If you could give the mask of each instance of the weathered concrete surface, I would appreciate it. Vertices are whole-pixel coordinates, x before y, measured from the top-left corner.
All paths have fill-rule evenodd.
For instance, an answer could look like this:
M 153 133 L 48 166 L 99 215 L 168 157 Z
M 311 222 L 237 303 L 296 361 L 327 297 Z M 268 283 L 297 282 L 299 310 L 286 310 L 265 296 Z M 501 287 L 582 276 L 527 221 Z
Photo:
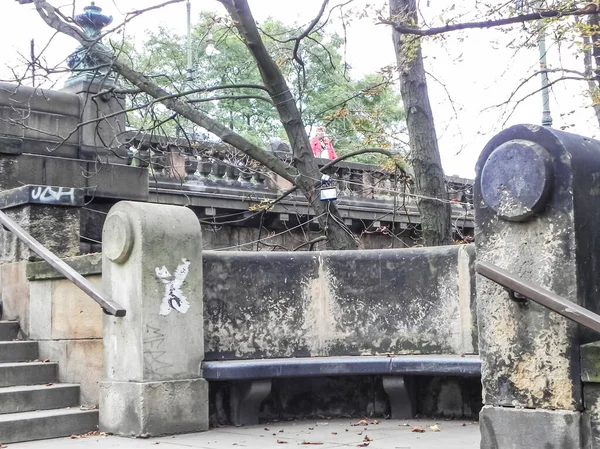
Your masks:
M 63 261 L 74 269 L 80 274 L 84 276 L 93 275 L 101 275 L 102 265 L 102 253 L 96 253 L 66 258 L 62 258 Z M 64 276 L 50 265 L 44 261 L 28 263 L 27 266 L 27 276 L 30 281 L 35 280 L 42 280 L 64 278 Z
M 100 428 L 117 434 L 143 436 L 208 429 L 208 399 L 207 382 L 201 378 L 200 364 L 204 357 L 203 331 L 202 270 L 202 249 L 200 225 L 195 215 L 187 208 L 127 202 L 120 202 L 112 208 L 104 225 L 103 280 L 104 291 L 127 310 L 127 316 L 120 318 L 104 315 L 104 371 L 100 399 Z
M 417 419 L 408 422 L 393 420 L 380 420 L 376 425 L 372 419 L 366 426 L 351 426 L 359 420 L 340 419 L 336 420 L 317 419 L 291 422 L 279 422 L 239 428 L 229 427 L 213 429 L 207 432 L 150 439 L 146 441 L 112 436 L 92 436 L 76 439 L 58 439 L 19 444 L 18 449 L 62 449 L 66 447 L 76 449 L 87 449 L 91 447 L 101 449 L 115 448 L 126 449 L 134 449 L 153 447 L 157 444 L 173 448 L 196 448 L 200 449 L 217 448 L 279 449 L 290 447 L 313 447 L 305 442 L 322 443 L 315 446 L 321 449 L 345 448 L 354 448 L 365 443 L 365 436 L 373 440 L 368 447 L 384 449 L 475 449 L 479 447 L 479 427 L 477 422 L 469 421 L 452 421 Z M 424 433 L 411 432 L 413 427 L 420 427 L 424 429 Z M 438 425 L 440 432 L 430 431 L 433 425 Z
M 77 95 L 50 90 L 45 90 L 7 83 L 0 83 L 0 134 L 20 138 L 29 143 L 29 150 L 47 155 L 50 149 L 55 156 L 76 157 L 79 138 L 79 132 L 77 128 L 80 112 L 80 102 Z
M 125 131 L 125 114 L 116 114 L 125 108 L 125 97 L 112 94 L 103 95 L 98 97 L 96 93 L 107 90 L 104 80 L 89 82 L 78 82 L 62 89 L 61 92 L 76 94 L 81 105 L 79 122 L 91 122 L 87 125 L 80 127 L 78 132 L 80 150 L 78 155 L 82 159 L 89 159 L 94 160 L 98 158 L 116 163 L 124 164 L 126 160 L 115 155 L 126 156 L 126 152 L 121 147 L 122 135 Z
M 538 409 L 520 409 L 500 407 L 485 406 L 480 413 L 481 449 L 520 449 L 524 448 L 531 449 L 571 449 L 583 447 L 583 436 L 581 432 L 581 425 L 582 413 L 563 410 L 554 411 Z
M 3 211 L 33 237 L 48 249 L 60 257 L 71 257 L 79 254 L 80 227 L 79 218 L 79 208 L 71 207 L 60 207 L 35 204 L 28 204 L 7 209 Z M 14 262 L 22 260 L 41 260 L 38 256 L 9 231 L 0 227 L 0 262 Z
M 76 384 L 80 386 L 80 404 L 87 407 L 96 407 L 99 403 L 100 386 L 103 363 L 103 343 L 101 339 L 64 339 L 60 340 L 39 340 L 39 359 L 44 360 L 51 360 L 58 363 L 58 380 L 63 383 Z
M 598 189 L 592 186 L 600 181 L 600 142 L 558 131 L 531 125 L 518 125 L 500 133 L 484 149 L 478 162 L 475 189 L 477 260 L 490 262 L 522 278 L 552 291 L 565 298 L 596 311 L 599 306 L 596 293 L 600 288 L 597 272 L 600 261 L 600 234 L 596 225 L 600 219 L 600 209 L 594 206 Z M 531 302 L 523 303 L 511 301 L 503 287 L 478 276 L 477 283 L 478 317 L 484 391 L 484 403 L 492 405 L 517 406 L 553 409 L 578 410 L 582 408 L 582 397 L 579 373 L 579 332 L 575 324 Z M 549 160 L 552 176 L 544 175 L 531 185 L 529 179 L 533 172 L 540 174 L 540 165 L 529 166 L 528 160 L 510 159 L 486 163 L 497 148 L 505 148 L 512 143 L 534 142 L 547 153 L 542 159 Z M 511 214 L 505 210 L 514 203 L 521 221 L 510 221 L 500 218 L 484 198 L 481 184 L 486 171 L 501 174 L 504 180 L 497 188 L 502 190 L 502 204 L 495 206 L 505 217 Z M 527 201 L 538 213 L 528 217 L 520 209 L 520 194 L 532 196 Z M 551 184 L 549 196 L 543 197 L 547 182 Z M 583 332 L 584 341 L 590 336 Z
M 101 382 L 100 427 L 102 431 L 119 435 L 128 436 L 144 437 L 183 433 L 204 430 L 208 430 L 208 383 L 203 379 L 186 379 L 169 381 L 149 382 Z
M 85 188 L 90 196 L 97 198 L 127 199 L 131 200 L 148 201 L 148 169 L 117 164 L 98 164 L 92 161 L 33 154 L 23 154 L 18 156 L 6 155 L 0 155 L 0 191 L 21 186 L 27 184 Z M 29 151 L 29 147 L 24 147 L 24 151 Z
M 29 283 L 27 282 L 26 271 L 27 262 L 24 261 L 20 262 L 0 264 L 0 301 L 2 304 L 2 319 L 9 320 L 19 321 L 22 332 L 26 335 L 29 335 L 30 313 L 30 306 Z
M 278 253 L 204 252 L 205 334 L 206 356 L 210 360 L 239 358 L 377 354 L 444 353 L 460 354 L 476 352 L 477 344 L 472 277 L 473 249 L 467 246 L 354 252 Z

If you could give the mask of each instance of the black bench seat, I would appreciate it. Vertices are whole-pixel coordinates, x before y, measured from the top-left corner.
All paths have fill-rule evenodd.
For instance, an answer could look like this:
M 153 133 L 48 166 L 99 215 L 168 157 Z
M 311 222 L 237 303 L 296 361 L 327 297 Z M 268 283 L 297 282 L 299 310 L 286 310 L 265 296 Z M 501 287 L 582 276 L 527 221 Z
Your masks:
M 203 377 L 208 380 L 217 381 L 229 381 L 231 385 L 230 402 L 232 422 L 236 425 L 258 424 L 258 410 L 262 401 L 267 397 L 271 389 L 271 379 L 282 378 L 358 375 L 383 375 L 383 386 L 390 399 L 392 418 L 403 419 L 413 417 L 413 402 L 405 384 L 404 376 L 450 376 L 473 377 L 480 376 L 481 364 L 478 356 L 438 355 L 400 355 L 396 356 L 353 356 L 258 359 L 210 361 L 203 362 Z

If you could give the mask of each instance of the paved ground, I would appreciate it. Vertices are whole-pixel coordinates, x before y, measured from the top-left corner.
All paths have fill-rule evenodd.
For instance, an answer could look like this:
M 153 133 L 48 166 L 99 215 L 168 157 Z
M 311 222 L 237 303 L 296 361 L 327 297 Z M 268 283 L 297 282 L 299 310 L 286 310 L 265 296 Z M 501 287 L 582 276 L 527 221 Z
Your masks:
M 328 448 L 368 447 L 372 449 L 479 449 L 479 427 L 477 423 L 465 421 L 412 420 L 408 422 L 393 420 L 385 420 L 378 423 L 369 420 L 366 426 L 363 421 L 357 426 L 358 420 L 304 421 L 266 424 L 258 426 L 237 428 L 227 427 L 211 430 L 207 432 L 149 439 L 131 439 L 112 436 L 90 436 L 79 438 L 65 438 L 7 445 L 15 449 L 94 449 L 121 448 L 125 449 L 152 448 L 159 445 L 167 449 L 202 448 L 215 448 L 284 449 L 293 446 Z M 421 427 L 425 433 L 413 432 L 414 427 Z M 440 431 L 434 431 L 436 425 Z

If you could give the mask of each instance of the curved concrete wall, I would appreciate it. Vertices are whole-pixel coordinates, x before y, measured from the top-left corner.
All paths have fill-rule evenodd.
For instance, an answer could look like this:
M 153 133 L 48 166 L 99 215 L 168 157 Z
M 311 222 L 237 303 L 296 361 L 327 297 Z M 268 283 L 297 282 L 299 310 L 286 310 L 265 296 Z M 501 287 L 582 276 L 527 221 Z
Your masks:
M 477 343 L 474 286 L 474 247 L 462 246 L 345 252 L 284 253 L 204 252 L 205 349 L 207 360 L 268 357 L 427 353 L 432 354 L 460 354 L 477 352 Z

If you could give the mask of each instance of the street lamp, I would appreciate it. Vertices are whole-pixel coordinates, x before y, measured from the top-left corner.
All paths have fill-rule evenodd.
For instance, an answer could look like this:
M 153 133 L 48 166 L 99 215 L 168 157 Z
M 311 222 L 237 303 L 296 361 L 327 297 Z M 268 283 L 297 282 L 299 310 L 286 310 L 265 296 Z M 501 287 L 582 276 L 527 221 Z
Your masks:
M 550 110 L 549 88 L 548 90 L 549 81 L 547 67 L 546 33 L 543 26 L 542 19 L 537 22 L 538 26 L 538 34 L 537 39 L 539 54 L 540 73 L 542 82 L 542 87 L 541 91 L 542 95 L 542 126 L 551 126 L 553 122 Z M 514 0 L 514 4 L 517 11 L 522 14 L 527 7 L 532 9 L 536 6 L 540 7 L 544 4 L 544 0 Z

